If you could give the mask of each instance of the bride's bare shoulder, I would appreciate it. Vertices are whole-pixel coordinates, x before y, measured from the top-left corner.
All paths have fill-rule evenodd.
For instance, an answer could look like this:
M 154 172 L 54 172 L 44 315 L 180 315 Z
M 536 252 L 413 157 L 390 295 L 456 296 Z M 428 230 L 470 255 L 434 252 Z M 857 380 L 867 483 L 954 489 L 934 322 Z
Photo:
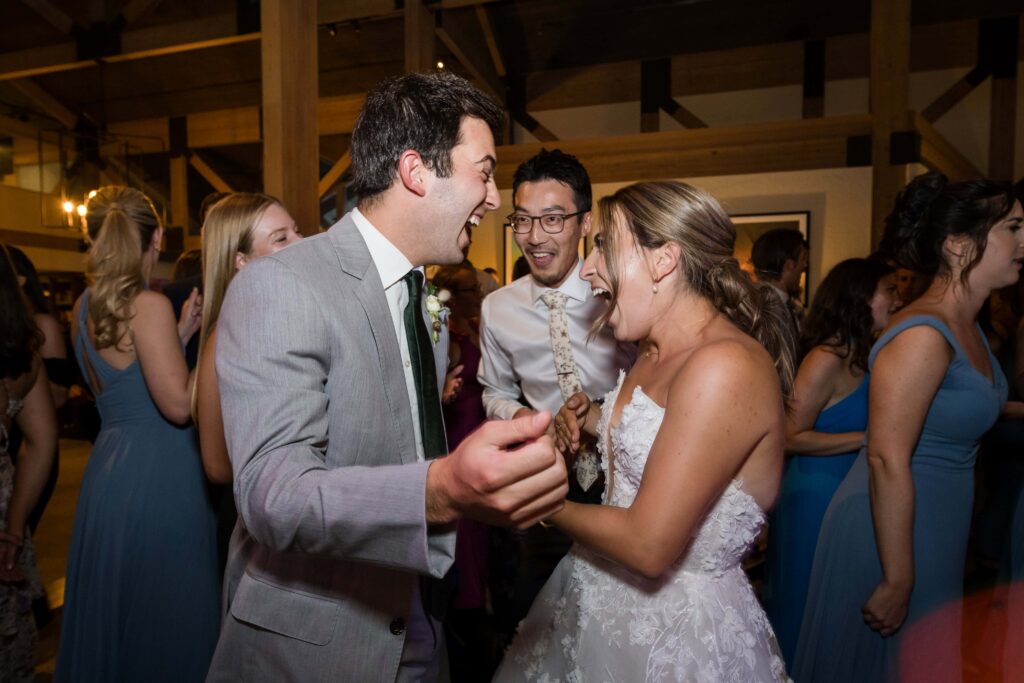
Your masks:
M 682 365 L 671 383 L 670 397 L 692 399 L 699 395 L 704 400 L 741 401 L 752 398 L 759 400 L 767 396 L 781 393 L 778 378 L 772 359 L 764 348 L 754 340 L 744 335 L 734 336 L 725 335 L 708 341 L 693 351 Z

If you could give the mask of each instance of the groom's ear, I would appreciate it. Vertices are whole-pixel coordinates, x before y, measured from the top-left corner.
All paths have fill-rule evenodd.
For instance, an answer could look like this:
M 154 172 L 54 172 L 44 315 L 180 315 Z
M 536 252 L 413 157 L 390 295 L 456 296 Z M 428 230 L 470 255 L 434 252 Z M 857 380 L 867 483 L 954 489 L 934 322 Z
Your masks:
M 427 188 L 427 176 L 429 172 L 420 154 L 414 150 L 407 150 L 400 155 L 398 165 L 398 173 L 401 183 L 407 190 L 420 197 L 426 196 Z

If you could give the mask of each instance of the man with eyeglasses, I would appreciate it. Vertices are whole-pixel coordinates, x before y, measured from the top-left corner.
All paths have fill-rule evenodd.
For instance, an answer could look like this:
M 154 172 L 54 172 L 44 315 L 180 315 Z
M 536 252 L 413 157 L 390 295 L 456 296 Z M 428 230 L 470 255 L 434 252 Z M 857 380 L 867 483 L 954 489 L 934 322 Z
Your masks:
M 582 267 L 580 240 L 590 231 L 592 194 L 588 173 L 576 158 L 559 150 L 543 150 L 519 166 L 513 178 L 513 208 L 505 224 L 528 262 L 530 274 L 491 294 L 483 301 L 480 336 L 482 358 L 477 378 L 484 387 L 483 402 L 488 418 L 510 419 L 541 410 L 558 411 L 567 396 L 582 389 L 592 399 L 600 399 L 615 386 L 620 369 L 628 369 L 636 356 L 633 346 L 620 346 L 606 329 L 587 340 L 593 323 L 603 311 L 607 303 L 592 296 L 590 286 L 579 277 Z M 511 631 L 528 610 L 534 598 L 572 542 L 554 527 L 535 525 L 524 534 L 510 605 L 503 610 L 500 600 L 495 601 L 499 630 Z M 596 467 L 593 443 L 585 462 L 579 462 L 576 474 L 570 474 L 570 500 L 599 504 L 604 482 Z

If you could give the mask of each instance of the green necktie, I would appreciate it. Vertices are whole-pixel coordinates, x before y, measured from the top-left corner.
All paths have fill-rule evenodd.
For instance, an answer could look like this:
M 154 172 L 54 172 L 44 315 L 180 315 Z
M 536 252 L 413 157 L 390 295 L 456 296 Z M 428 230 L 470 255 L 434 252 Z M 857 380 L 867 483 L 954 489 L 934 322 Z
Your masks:
M 421 304 L 423 273 L 413 269 L 404 278 L 410 298 L 404 309 L 404 325 L 417 395 L 422 440 L 425 459 L 431 459 L 447 453 L 447 446 L 443 423 L 431 337 L 423 318 Z M 425 612 L 440 621 L 444 618 L 455 591 L 454 572 L 450 569 L 442 579 L 435 579 L 425 576 L 420 577 L 421 600 Z
M 437 377 L 431 337 L 423 318 L 421 303 L 423 274 L 417 270 L 412 270 L 404 278 L 409 294 L 409 300 L 404 309 L 404 324 L 417 394 L 421 434 L 425 459 L 430 459 L 448 453 L 439 394 L 437 387 Z

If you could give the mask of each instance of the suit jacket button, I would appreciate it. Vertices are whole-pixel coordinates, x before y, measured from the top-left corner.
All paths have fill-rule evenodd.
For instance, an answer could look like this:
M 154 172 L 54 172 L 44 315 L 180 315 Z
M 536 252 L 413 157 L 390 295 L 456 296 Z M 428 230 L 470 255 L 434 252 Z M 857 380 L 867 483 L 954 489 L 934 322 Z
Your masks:
M 399 618 L 395 618 L 390 624 L 390 632 L 395 635 L 402 635 L 405 630 L 405 623 L 403 619 Z

